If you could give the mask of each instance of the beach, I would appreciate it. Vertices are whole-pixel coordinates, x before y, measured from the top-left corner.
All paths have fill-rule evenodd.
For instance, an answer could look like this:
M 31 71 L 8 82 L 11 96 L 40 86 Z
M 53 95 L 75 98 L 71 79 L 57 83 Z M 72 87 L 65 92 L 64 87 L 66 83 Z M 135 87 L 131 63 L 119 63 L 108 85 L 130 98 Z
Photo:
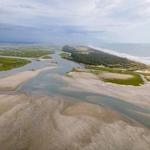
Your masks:
M 139 105 L 141 107 L 150 108 L 150 98 L 149 100 L 150 94 L 150 84 L 149 82 L 144 84 L 144 85 L 139 86 L 123 85 L 116 84 L 105 82 L 104 82 L 97 77 L 98 76 L 91 73 L 83 72 L 71 72 L 71 77 L 61 77 L 69 83 L 68 87 L 65 88 L 71 89 L 71 88 L 79 90 L 77 89 L 87 90 L 94 93 L 106 95 L 118 98 L 118 99 L 122 100 L 135 104 Z M 110 76 L 110 73 L 109 74 Z
M 26 71 L 25 71 L 9 76 L 4 78 L 0 78 L 0 91 L 10 91 L 14 90 L 26 81 L 36 76 L 41 72 L 47 70 L 52 69 L 55 67 L 53 66 L 49 67 L 46 67 L 41 69 Z
M 34 95 L 15 91 L 27 81 L 36 76 L 41 72 L 54 68 L 54 66 L 44 68 L 32 71 L 25 71 L 8 76 L 0 79 L 0 148 L 4 150 L 19 150 L 23 149 L 36 150 L 88 150 L 114 150 L 118 149 L 141 150 L 141 149 L 148 150 L 150 149 L 150 133 L 149 128 L 138 122 L 129 118 L 107 106 L 88 103 L 77 99 L 65 96 L 49 96 L 45 94 L 41 95 Z M 57 78 L 66 82 L 68 86 L 63 88 L 66 88 L 83 91 L 89 91 L 95 93 L 104 94 L 120 98 L 128 102 L 137 104 L 141 107 L 149 107 L 149 96 L 148 92 L 150 88 L 149 83 L 139 87 L 127 86 L 123 86 L 102 82 L 94 75 L 90 73 L 80 72 L 72 72 L 70 77 L 57 74 Z M 141 95 L 143 100 L 141 102 L 141 98 L 137 99 L 134 92 L 132 94 L 131 90 L 139 90 L 138 94 L 146 92 L 145 95 Z M 142 115 L 149 118 L 149 115 L 143 113 Z M 124 78 L 130 76 L 121 76 Z M 136 113 L 142 113 L 141 111 Z
M 149 130 L 143 127 L 138 124 L 131 122 L 111 109 L 96 105 L 87 103 L 73 101 L 64 97 L 49 97 L 43 96 L 39 97 L 33 96 L 28 96 L 23 94 L 11 95 L 4 94 L 0 96 L 0 134 L 0 145 L 1 149 L 6 150 L 18 150 L 22 149 L 37 150 L 64 150 L 69 149 L 74 150 L 78 149 L 79 150 L 100 150 L 98 149 L 104 150 L 111 149 L 109 150 L 118 149 L 125 149 L 140 150 L 144 148 L 144 150 L 150 150 L 150 134 Z

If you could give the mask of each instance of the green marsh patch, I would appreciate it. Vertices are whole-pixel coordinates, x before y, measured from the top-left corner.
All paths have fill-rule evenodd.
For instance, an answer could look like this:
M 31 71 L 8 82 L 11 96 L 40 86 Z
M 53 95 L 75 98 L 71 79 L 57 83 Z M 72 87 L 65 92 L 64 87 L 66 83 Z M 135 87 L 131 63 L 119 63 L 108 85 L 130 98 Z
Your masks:
M 117 79 L 107 78 L 103 78 L 103 81 L 108 82 L 119 84 L 123 85 L 127 85 L 140 86 L 142 84 L 144 84 L 144 82 L 140 76 L 141 75 L 136 74 L 132 74 L 133 77 L 126 79 Z
M 29 60 L 14 58 L 5 58 L 7 57 L 3 58 L 5 57 L 0 57 L 0 71 L 4 71 L 16 68 L 26 65 L 27 64 L 31 62 Z

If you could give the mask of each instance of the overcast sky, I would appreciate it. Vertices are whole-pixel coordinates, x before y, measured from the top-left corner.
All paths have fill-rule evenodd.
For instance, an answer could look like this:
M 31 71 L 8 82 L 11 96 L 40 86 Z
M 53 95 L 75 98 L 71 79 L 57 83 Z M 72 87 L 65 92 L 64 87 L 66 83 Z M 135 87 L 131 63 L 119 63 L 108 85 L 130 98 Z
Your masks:
M 114 42 L 144 42 L 150 43 L 150 0 L 0 0 L 0 42 L 37 42 L 60 43 L 79 43 Z

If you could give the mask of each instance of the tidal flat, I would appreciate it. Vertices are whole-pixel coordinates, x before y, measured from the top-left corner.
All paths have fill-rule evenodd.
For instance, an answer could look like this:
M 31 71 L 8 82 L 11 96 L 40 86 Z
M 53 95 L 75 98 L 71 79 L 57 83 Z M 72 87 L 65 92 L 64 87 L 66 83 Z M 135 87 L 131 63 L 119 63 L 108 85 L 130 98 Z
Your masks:
M 150 84 L 148 83 L 141 86 L 133 86 L 119 85 L 111 83 L 107 83 L 99 80 L 95 74 L 84 72 L 72 72 L 71 77 L 66 76 L 66 72 L 70 71 L 74 68 L 79 67 L 84 69 L 84 65 L 69 60 L 63 59 L 60 56 L 61 50 L 56 50 L 55 54 L 51 54 L 51 58 L 48 60 L 31 61 L 29 65 L 22 67 L 17 70 L 12 70 L 0 73 L 0 136 L 0 148 L 4 150 L 19 150 L 23 149 L 36 150 L 87 150 L 109 150 L 123 149 L 136 150 L 150 150 L 150 103 L 148 98 L 149 96 Z

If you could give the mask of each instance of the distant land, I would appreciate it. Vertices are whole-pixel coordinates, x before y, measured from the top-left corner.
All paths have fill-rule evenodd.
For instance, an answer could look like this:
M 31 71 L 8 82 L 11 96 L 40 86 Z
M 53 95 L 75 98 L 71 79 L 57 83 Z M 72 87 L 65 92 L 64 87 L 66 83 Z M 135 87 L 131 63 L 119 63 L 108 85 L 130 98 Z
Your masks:
M 74 47 L 66 45 L 66 46 L 63 47 L 63 51 L 71 53 L 71 59 L 78 62 L 90 65 L 103 65 L 107 67 L 120 67 L 131 68 L 136 70 L 137 69 L 143 69 L 147 67 L 145 64 L 138 62 L 133 61 L 126 58 L 121 57 L 117 56 L 101 51 L 88 47 L 81 47 L 83 46 L 78 47 Z

